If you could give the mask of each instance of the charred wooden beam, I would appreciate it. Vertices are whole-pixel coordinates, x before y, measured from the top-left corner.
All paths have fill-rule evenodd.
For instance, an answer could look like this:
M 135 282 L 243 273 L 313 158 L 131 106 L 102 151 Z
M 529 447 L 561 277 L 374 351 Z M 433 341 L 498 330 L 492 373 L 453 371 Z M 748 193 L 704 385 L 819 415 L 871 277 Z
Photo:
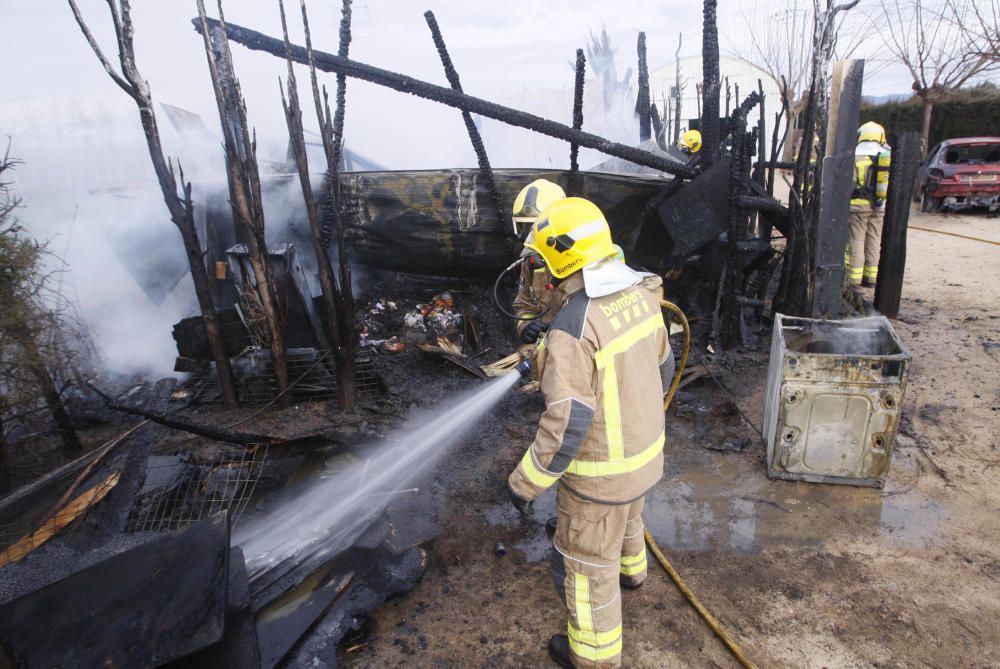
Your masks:
M 703 74 L 702 93 L 704 98 L 701 119 L 701 132 L 703 137 L 702 160 L 707 166 L 713 164 L 719 159 L 721 148 L 721 136 L 719 107 L 720 101 L 720 92 L 719 49 L 717 19 L 717 0 L 704 0 L 703 11 L 703 46 L 702 50 L 703 66 Z
M 652 135 L 653 137 L 661 148 L 665 148 L 663 141 L 664 132 L 663 123 L 657 104 L 653 103 L 650 106 L 650 120 L 652 128 Z
M 215 441 L 240 444 L 261 444 L 291 446 L 307 446 L 333 442 L 350 443 L 357 441 L 356 437 L 333 428 L 317 432 L 301 433 L 282 436 L 234 430 L 226 426 L 210 425 L 192 419 L 184 415 L 164 413 L 141 407 L 124 404 L 107 395 L 98 388 L 88 383 L 89 387 L 101 397 L 109 408 L 119 412 L 141 417 L 165 427 L 185 432 Z
M 759 108 L 760 108 L 757 129 L 757 138 L 758 142 L 757 151 L 758 162 L 754 163 L 753 168 L 753 178 L 759 185 L 764 186 L 764 166 L 762 162 L 764 158 L 766 134 L 765 109 L 765 97 L 762 80 L 758 77 L 758 85 L 757 92 L 760 97 Z
M 306 61 L 309 67 L 312 93 L 327 165 L 327 174 L 325 184 L 327 195 L 326 219 L 321 227 L 319 242 L 323 254 L 326 255 L 335 229 L 338 241 L 339 285 L 330 278 L 331 288 L 337 319 L 330 324 L 336 331 L 335 359 L 336 363 L 338 401 L 344 410 L 353 410 L 356 398 L 355 379 L 355 366 L 357 339 L 351 269 L 347 247 L 346 234 L 340 202 L 341 198 L 339 174 L 341 159 L 343 127 L 346 105 L 346 78 L 338 75 L 337 84 L 336 113 L 332 116 L 325 88 L 321 97 L 316 70 L 307 10 L 305 0 L 300 0 L 301 12 L 305 42 Z M 338 49 L 339 57 L 347 58 L 351 37 L 351 0 L 343 0 Z M 292 46 L 285 34 L 283 42 L 286 60 L 292 62 Z
M 755 195 L 741 195 L 739 198 L 739 206 L 745 209 L 749 209 L 771 213 L 786 217 L 789 209 L 778 200 L 774 198 Z
M 339 171 L 342 159 L 344 126 L 346 106 L 346 76 L 339 72 L 336 78 L 337 84 L 333 122 L 332 162 L 335 169 Z M 341 20 L 339 28 L 338 57 L 348 59 L 350 42 L 352 38 L 351 31 L 351 0 L 343 0 Z M 343 232 L 338 218 L 338 241 L 343 243 Z M 346 251 L 341 247 L 340 252 L 342 258 Z M 305 13 L 305 1 L 302 0 L 302 8 Z M 338 197 L 336 203 L 339 211 L 340 202 Z
M 906 256 L 906 243 L 909 214 L 918 165 L 921 155 L 921 138 L 918 132 L 906 132 L 894 136 L 892 141 L 893 159 L 890 167 L 889 188 L 883 226 L 878 276 L 874 299 L 875 309 L 892 319 L 898 316 L 902 290 Z
M 834 65 L 830 99 L 824 135 L 826 140 L 823 152 L 817 223 L 813 232 L 815 247 L 812 268 L 814 283 L 811 315 L 815 318 L 839 318 L 845 273 L 844 249 L 848 241 L 849 203 L 854 184 L 854 154 L 859 115 L 864 67 L 864 60 L 840 61 Z M 803 144 L 807 143 L 808 137 L 803 137 Z
M 721 327 L 713 328 L 720 334 L 720 341 L 716 341 L 716 349 L 721 350 L 720 344 L 726 347 L 733 347 L 742 342 L 742 307 L 739 302 L 743 289 L 742 262 L 739 244 L 745 231 L 745 222 L 751 211 L 743 206 L 744 196 L 750 185 L 750 170 L 751 136 L 746 132 L 748 114 L 761 99 L 755 90 L 732 113 L 730 125 L 732 140 L 732 156 L 729 186 L 728 257 L 725 270 L 720 278 L 720 293 L 722 297 L 717 317 L 721 322 Z
M 477 114 L 569 142 L 641 165 L 654 168 L 679 177 L 690 178 L 697 173 L 695 168 L 680 164 L 652 153 L 605 139 L 599 136 L 576 130 L 563 124 L 406 76 L 320 51 L 313 51 L 314 66 L 319 70 L 338 73 Z M 234 24 L 225 24 L 225 30 L 228 38 L 253 50 L 261 51 L 285 58 L 284 41 Z M 291 45 L 291 57 L 296 62 L 309 63 L 305 47 Z M 209 30 L 219 27 L 219 22 L 207 18 Z M 197 32 L 203 31 L 199 22 L 196 18 L 193 23 Z
M 585 78 L 586 58 L 582 49 L 577 49 L 576 54 L 573 117 L 573 129 L 579 132 L 582 128 L 583 122 L 583 101 Z M 578 157 L 579 153 L 579 144 L 572 141 L 570 151 L 570 177 L 571 195 L 575 195 L 581 192 Z
M 279 86 L 291 147 L 298 173 L 313 244 L 313 249 L 317 264 L 317 275 L 320 283 L 323 312 L 326 318 L 325 338 L 334 349 L 338 350 L 342 348 L 339 325 L 338 305 L 341 299 L 337 286 L 332 265 L 324 240 L 323 228 L 318 207 L 311 183 L 297 82 L 292 61 L 287 58 L 287 78 L 285 87 Z M 289 43 L 283 0 L 278 0 L 284 40 Z
M 646 36 L 645 32 L 639 32 L 637 41 L 638 71 L 637 79 L 638 87 L 636 110 L 639 117 L 639 142 L 645 141 L 651 138 L 650 117 L 650 100 L 649 75 L 647 59 Z
M 239 83 L 236 77 L 225 29 L 221 0 L 217 3 L 220 19 L 213 22 L 213 28 L 208 29 L 204 0 L 196 0 L 204 45 L 224 137 L 224 148 L 231 206 L 238 239 L 246 245 L 254 275 L 254 295 L 266 326 L 268 344 L 272 353 L 276 381 L 282 406 L 286 406 L 291 397 L 285 392 L 289 384 L 285 341 L 286 325 L 281 310 L 273 269 L 270 263 L 265 234 L 265 221 L 256 151 L 255 133 L 249 128 L 244 101 Z
M 481 177 L 485 183 L 495 210 L 496 217 L 507 237 L 508 251 L 513 255 L 516 238 L 509 208 L 502 203 L 488 156 L 480 134 L 470 113 L 463 109 L 461 114 L 478 162 Z M 424 15 L 443 66 L 447 80 L 454 91 L 464 93 L 461 82 L 448 51 L 439 26 L 432 11 L 427 10 Z

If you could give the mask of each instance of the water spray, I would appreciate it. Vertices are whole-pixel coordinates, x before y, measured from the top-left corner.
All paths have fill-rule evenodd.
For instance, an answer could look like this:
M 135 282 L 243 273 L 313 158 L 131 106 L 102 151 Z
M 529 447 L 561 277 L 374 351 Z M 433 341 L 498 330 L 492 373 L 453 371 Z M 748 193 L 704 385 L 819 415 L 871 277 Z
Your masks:
M 382 443 L 372 447 L 370 457 L 329 478 L 319 480 L 265 515 L 236 528 L 234 541 L 245 553 L 248 572 L 252 580 L 282 565 L 295 561 L 332 557 L 350 546 L 380 513 L 399 495 L 417 492 L 417 488 L 409 486 L 440 463 L 472 425 L 492 409 L 522 378 L 520 374 L 510 373 L 496 378 L 437 409 L 432 415 L 424 414 L 404 424 Z

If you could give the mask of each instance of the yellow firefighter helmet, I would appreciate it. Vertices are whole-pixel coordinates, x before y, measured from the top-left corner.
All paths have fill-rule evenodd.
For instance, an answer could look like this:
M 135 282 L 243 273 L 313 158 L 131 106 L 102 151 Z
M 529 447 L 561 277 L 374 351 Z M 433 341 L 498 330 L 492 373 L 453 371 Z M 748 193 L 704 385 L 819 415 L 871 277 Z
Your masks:
M 594 203 L 582 198 L 571 197 L 557 201 L 543 211 L 530 230 L 525 247 L 539 253 L 543 258 L 550 273 L 557 278 L 563 278 L 595 262 L 617 254 L 619 249 L 613 244 L 609 226 L 602 212 Z
M 533 224 L 538 218 L 542 211 L 555 202 L 566 197 L 564 190 L 557 184 L 545 179 L 537 179 L 521 189 L 516 198 L 512 207 L 512 214 L 515 234 L 520 234 L 523 226 L 518 224 Z
M 857 142 L 872 141 L 877 142 L 884 145 L 887 141 L 886 132 L 883 126 L 873 121 L 870 121 L 863 124 L 858 130 Z
M 703 141 L 700 131 L 696 130 L 687 130 L 681 137 L 679 141 L 679 148 L 680 148 L 687 153 L 694 154 L 698 152 L 702 146 Z

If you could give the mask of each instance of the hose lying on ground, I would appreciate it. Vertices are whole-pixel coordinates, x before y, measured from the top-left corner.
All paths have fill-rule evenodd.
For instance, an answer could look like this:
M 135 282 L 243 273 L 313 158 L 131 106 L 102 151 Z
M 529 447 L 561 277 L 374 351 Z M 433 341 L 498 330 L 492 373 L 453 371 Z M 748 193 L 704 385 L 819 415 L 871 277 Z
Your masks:
M 707 610 L 694 593 L 684 582 L 656 543 L 648 530 L 644 530 L 644 537 L 652 552 L 677 587 L 713 631 L 742 665 L 748 669 L 756 669 L 755 665 L 745 656 L 740 648 L 715 617 Z M 684 343 L 680 360 L 677 367 L 673 381 L 664 401 L 664 411 L 666 411 L 672 401 L 677 389 L 687 362 L 691 339 L 690 326 L 684 314 L 677 305 L 661 299 L 661 306 L 676 316 L 683 328 L 684 336 Z

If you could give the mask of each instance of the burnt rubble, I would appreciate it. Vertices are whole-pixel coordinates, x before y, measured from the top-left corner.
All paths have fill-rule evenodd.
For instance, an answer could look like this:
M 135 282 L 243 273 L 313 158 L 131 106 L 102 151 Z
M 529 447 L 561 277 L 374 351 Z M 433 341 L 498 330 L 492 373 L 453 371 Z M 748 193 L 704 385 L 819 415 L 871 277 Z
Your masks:
M 0 502 L 0 652 L 18 666 L 335 667 L 340 642 L 369 632 L 364 616 L 388 598 L 411 589 L 428 567 L 424 544 L 436 535 L 434 487 L 359 519 L 347 534 L 322 538 L 323 546 L 265 566 L 231 545 L 231 536 L 341 460 L 363 453 L 369 439 L 385 435 L 408 410 L 478 384 L 518 346 L 512 324 L 492 308 L 492 280 L 518 253 L 509 218 L 510 205 L 525 183 L 544 177 L 601 207 L 629 264 L 665 277 L 666 292 L 693 318 L 696 339 L 711 345 L 718 361 L 765 331 L 778 299 L 806 316 L 848 309 L 841 301 L 843 272 L 827 263 L 836 234 L 814 250 L 816 230 L 847 225 L 841 216 L 810 195 L 826 158 L 820 141 L 816 166 L 808 164 L 809 141 L 793 165 L 763 159 L 766 123 L 750 127 L 746 116 L 765 100 L 758 90 L 743 99 L 722 119 L 716 1 L 704 2 L 704 118 L 692 120 L 702 128 L 706 148 L 696 157 L 657 143 L 659 114 L 650 102 L 645 33 L 639 33 L 639 147 L 618 143 L 582 130 L 583 51 L 577 51 L 573 127 L 466 95 L 433 13 L 424 15 L 450 85 L 446 88 L 348 59 L 350 3 L 345 1 L 338 56 L 297 45 L 280 38 L 201 16 L 194 28 L 204 34 L 222 119 L 236 119 L 227 132 L 227 158 L 244 170 L 229 191 L 252 194 L 254 225 L 226 193 L 209 193 L 198 206 L 197 233 L 190 183 L 168 200 L 193 270 L 202 282 L 200 314 L 175 323 L 176 369 L 189 377 L 108 395 L 99 411 L 81 399 L 95 419 L 113 425 L 103 412 L 130 417 L 130 427 L 91 452 Z M 428 171 L 347 171 L 353 156 L 342 145 L 346 79 L 355 78 L 460 109 L 479 166 Z M 288 60 L 290 86 L 294 88 L 293 62 L 310 65 L 327 162 L 322 192 L 311 194 L 297 96 L 284 102 L 296 172 L 261 175 L 229 53 L 229 41 Z M 472 113 L 569 142 L 570 170 L 492 169 Z M 303 184 L 304 206 L 290 212 L 288 228 L 265 236 L 262 203 L 297 179 Z M 514 392 L 499 411 L 511 423 L 537 410 L 538 397 Z M 313 69 L 337 74 L 336 115 L 321 103 Z M 773 197 L 776 167 L 795 167 L 792 203 L 787 207 Z M 891 230 L 897 248 L 905 237 L 906 197 L 890 193 Z M 490 435 L 474 448 L 486 460 L 503 433 L 499 416 L 489 416 Z M 837 101 L 841 124 L 857 118 L 859 89 Z M 595 149 L 611 157 L 592 170 L 579 170 L 579 147 Z M 168 277 L 147 287 L 156 296 L 174 285 L 180 259 L 151 264 L 172 269 Z M 825 139 L 816 97 L 807 117 Z M 732 437 L 722 447 L 741 451 L 747 441 Z M 508 276 L 501 297 L 509 303 L 515 287 Z M 772 242 L 774 230 L 789 240 L 784 249 Z

